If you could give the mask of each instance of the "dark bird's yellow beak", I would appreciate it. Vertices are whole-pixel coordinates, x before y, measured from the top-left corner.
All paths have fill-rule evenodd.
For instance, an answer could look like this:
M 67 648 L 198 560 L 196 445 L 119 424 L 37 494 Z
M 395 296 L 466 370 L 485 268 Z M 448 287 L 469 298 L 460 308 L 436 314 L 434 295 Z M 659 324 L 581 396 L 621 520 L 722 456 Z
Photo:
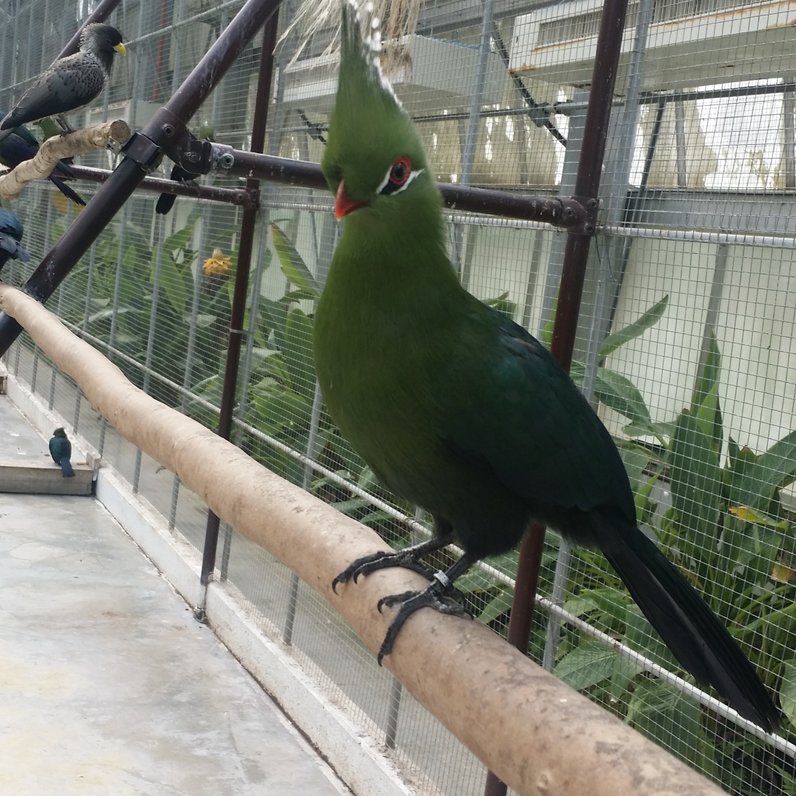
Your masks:
M 126 55 L 127 49 L 124 44 L 121 42 L 116 45 L 113 48 L 115 52 L 121 55 Z

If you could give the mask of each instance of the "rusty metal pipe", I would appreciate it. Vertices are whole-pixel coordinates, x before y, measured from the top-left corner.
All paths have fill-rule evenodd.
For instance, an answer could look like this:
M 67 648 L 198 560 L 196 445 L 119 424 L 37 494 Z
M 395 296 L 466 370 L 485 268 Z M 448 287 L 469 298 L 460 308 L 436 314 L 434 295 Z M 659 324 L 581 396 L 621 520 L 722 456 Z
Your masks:
M 219 412 L 218 435 L 228 440 L 231 433 L 242 342 L 245 332 L 243 328 L 247 301 L 249 278 L 258 205 L 243 208 L 234 290 L 231 311 L 226 363 Z M 260 154 L 264 147 L 273 72 L 273 51 L 277 43 L 278 20 L 278 7 L 265 25 L 260 56 L 258 82 L 251 134 L 251 150 Z M 203 551 L 201 581 L 204 586 L 209 582 L 215 569 L 220 523 L 219 517 L 212 510 L 208 510 Z M 247 191 L 253 195 L 258 191 L 259 182 L 250 176 L 246 182 Z
M 541 197 L 505 191 L 454 184 L 440 183 L 439 188 L 446 206 L 460 210 L 527 220 L 536 220 L 567 228 L 582 228 L 588 221 L 588 215 L 583 205 L 577 199 L 553 197 Z M 318 164 L 241 150 L 229 150 L 231 166 L 223 168 L 225 174 L 252 177 L 266 181 L 297 186 L 324 189 L 328 187 Z
M 591 214 L 596 211 L 615 81 L 627 8 L 627 0 L 605 0 L 598 37 L 587 112 L 575 186 L 575 197 Z M 551 352 L 564 369 L 568 371 L 572 358 L 591 238 L 591 234 L 570 233 L 567 240 L 554 324 Z M 535 585 L 538 580 L 545 532 L 541 525 L 533 523 L 521 544 L 509 628 L 512 643 L 525 654 L 529 640 L 534 610 Z M 490 770 L 485 791 L 486 796 L 504 796 L 507 787 Z
M 182 182 L 168 179 L 147 176 L 137 185 L 137 190 L 154 193 L 165 193 L 197 199 L 203 199 L 225 203 L 238 206 L 246 206 L 252 204 L 252 194 L 244 188 L 227 188 L 197 183 Z M 105 182 L 113 172 L 106 169 L 82 166 L 71 164 L 70 168 L 78 179 L 90 182 L 101 183 Z

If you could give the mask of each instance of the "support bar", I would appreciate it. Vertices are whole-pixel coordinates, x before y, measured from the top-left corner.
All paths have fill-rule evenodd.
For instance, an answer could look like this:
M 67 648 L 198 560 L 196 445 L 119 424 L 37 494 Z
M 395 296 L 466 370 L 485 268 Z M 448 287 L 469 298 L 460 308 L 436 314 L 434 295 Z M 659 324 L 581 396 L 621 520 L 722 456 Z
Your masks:
M 454 209 L 521 219 L 542 221 L 580 233 L 591 234 L 594 230 L 595 204 L 588 211 L 576 198 L 540 197 L 504 191 L 454 184 L 440 183 L 439 187 L 446 205 Z M 262 154 L 212 144 L 214 151 L 208 148 L 205 164 L 190 163 L 190 168 L 208 172 L 213 167 L 225 174 L 296 186 L 323 189 L 328 188 L 319 165 L 314 163 Z M 176 162 L 180 162 L 180 153 L 165 150 Z
M 175 195 L 221 202 L 233 205 L 245 207 L 253 204 L 254 200 L 250 193 L 244 188 L 226 188 L 192 182 L 183 182 L 162 178 L 158 178 L 147 176 L 137 185 L 137 190 L 154 193 L 167 193 Z M 110 170 L 71 164 L 70 167 L 76 178 L 90 182 L 103 183 L 114 173 Z

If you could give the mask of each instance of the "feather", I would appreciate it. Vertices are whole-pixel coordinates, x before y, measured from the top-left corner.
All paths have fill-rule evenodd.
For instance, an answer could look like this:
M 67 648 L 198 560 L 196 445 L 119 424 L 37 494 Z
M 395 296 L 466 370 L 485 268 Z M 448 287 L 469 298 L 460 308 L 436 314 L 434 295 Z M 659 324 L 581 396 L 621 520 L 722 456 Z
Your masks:
M 347 0 L 360 22 L 364 38 L 380 56 L 381 67 L 386 75 L 394 75 L 402 69 L 411 66 L 411 59 L 404 43 L 404 38 L 415 33 L 423 0 L 369 0 L 361 5 L 353 0 Z M 278 46 L 283 47 L 292 35 L 298 42 L 289 63 L 293 64 L 298 60 L 315 37 L 325 32 L 331 39 L 319 55 L 335 59 L 339 58 L 341 39 L 341 24 L 339 20 L 340 0 L 302 0 L 294 17 L 279 40 Z

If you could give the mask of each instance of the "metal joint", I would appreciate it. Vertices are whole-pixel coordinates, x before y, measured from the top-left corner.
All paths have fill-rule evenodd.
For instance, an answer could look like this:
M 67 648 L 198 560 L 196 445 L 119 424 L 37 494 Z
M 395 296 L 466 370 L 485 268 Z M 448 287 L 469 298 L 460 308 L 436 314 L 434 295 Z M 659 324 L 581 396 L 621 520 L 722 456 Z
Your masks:
M 260 210 L 261 188 L 252 187 L 244 189 L 247 196 L 246 206 L 256 210 Z
M 575 234 L 592 236 L 595 232 L 597 227 L 597 218 L 600 204 L 598 200 L 593 197 L 574 196 L 569 200 L 570 206 L 573 202 L 581 208 L 581 215 L 579 223 L 571 228 L 569 231 Z
M 182 120 L 163 108 L 158 113 L 167 120 L 160 127 L 164 139 L 163 144 L 163 150 L 173 162 L 192 174 L 197 176 L 209 173 L 213 167 L 212 148 L 213 144 L 207 140 L 200 140 L 193 135 Z
M 233 147 L 226 145 L 214 143 L 210 145 L 209 156 L 212 170 L 216 170 L 229 171 L 235 164 L 235 156 Z
M 163 155 L 162 148 L 145 135 L 136 131 L 122 148 L 122 153 L 127 158 L 140 165 L 145 172 L 150 172 L 157 166 Z
M 542 104 L 540 103 L 529 107 L 526 114 L 537 127 L 542 127 L 548 125 L 550 118 L 554 111 L 553 107 L 547 103 Z

